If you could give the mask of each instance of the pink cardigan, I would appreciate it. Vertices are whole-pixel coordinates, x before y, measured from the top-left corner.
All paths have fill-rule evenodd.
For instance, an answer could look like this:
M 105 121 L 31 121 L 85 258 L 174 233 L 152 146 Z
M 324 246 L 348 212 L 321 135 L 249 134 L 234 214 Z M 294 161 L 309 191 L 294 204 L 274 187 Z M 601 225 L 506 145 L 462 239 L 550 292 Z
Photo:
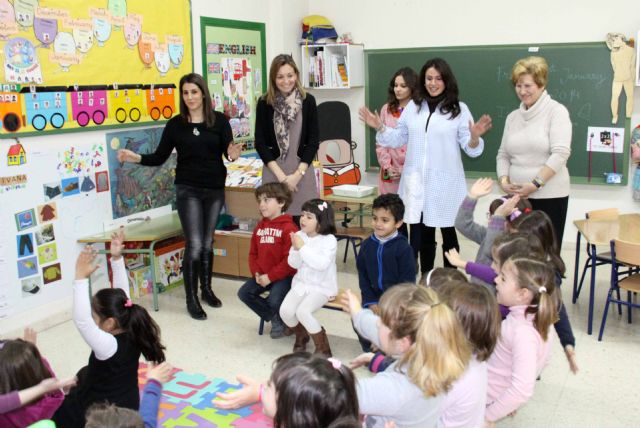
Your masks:
M 383 180 L 382 175 L 386 169 L 392 168 L 401 173 L 404 165 L 407 145 L 401 147 L 396 149 L 390 148 L 386 148 L 376 145 L 376 155 L 380 166 L 379 183 L 379 194 L 395 193 L 397 194 L 400 178 L 393 180 Z M 380 112 L 380 116 L 385 126 L 396 128 L 398 117 L 394 117 L 388 108 L 388 104 L 384 104 Z
M 0 414 L 0 427 L 6 428 L 13 427 L 20 428 L 25 427 L 43 419 L 49 419 L 55 412 L 62 403 L 64 399 L 64 393 L 60 390 L 47 394 L 38 400 L 9 412 Z M 56 376 L 55 375 L 46 359 L 42 358 L 44 364 L 52 376 Z
M 537 378 L 550 359 L 550 340 L 544 341 L 533 325 L 533 314 L 525 315 L 526 305 L 509 307 L 510 311 L 506 319 L 502 321 L 501 334 L 495 349 L 488 361 L 488 376 L 487 405 L 485 418 L 490 421 L 496 421 L 506 416 L 527 402 L 533 393 Z M 552 335 L 552 328 L 548 333 Z

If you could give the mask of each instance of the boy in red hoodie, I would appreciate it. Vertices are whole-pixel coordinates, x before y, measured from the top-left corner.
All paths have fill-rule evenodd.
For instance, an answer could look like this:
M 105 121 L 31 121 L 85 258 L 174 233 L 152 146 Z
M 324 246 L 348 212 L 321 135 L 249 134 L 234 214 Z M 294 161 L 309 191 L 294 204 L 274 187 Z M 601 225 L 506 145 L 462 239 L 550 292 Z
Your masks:
M 262 219 L 257 225 L 253 232 L 249 255 L 249 265 L 253 278 L 247 281 L 238 291 L 238 297 L 257 314 L 264 320 L 271 322 L 271 328 L 270 337 L 274 339 L 285 336 L 285 325 L 279 315 L 280 306 L 284 298 L 290 289 L 292 278 L 297 271 L 290 267 L 287 261 L 291 245 L 290 234 L 299 230 L 290 215 L 284 213 L 292 201 L 292 195 L 287 186 L 280 183 L 268 183 L 262 185 L 255 190 L 255 194 Z M 261 295 L 268 290 L 270 294 L 265 298 Z

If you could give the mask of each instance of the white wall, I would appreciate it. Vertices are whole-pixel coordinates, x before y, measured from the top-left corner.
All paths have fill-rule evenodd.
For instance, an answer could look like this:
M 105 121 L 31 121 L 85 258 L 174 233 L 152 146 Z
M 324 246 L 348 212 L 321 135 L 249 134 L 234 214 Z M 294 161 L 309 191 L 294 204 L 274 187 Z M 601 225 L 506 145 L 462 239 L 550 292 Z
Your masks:
M 606 2 L 592 0 L 576 1 L 539 0 L 535 2 L 518 2 L 507 0 L 495 0 L 484 2 L 466 0 L 444 3 L 431 0 L 309 0 L 309 14 L 323 15 L 331 20 L 339 33 L 351 32 L 355 42 L 364 43 L 366 49 L 384 49 L 406 47 L 487 45 L 498 44 L 523 44 L 589 42 L 601 40 L 611 31 L 621 32 L 634 38 L 640 28 L 637 0 L 617 0 Z M 632 201 L 631 180 L 634 169 L 630 167 L 629 185 L 622 187 L 572 185 L 564 244 L 575 242 L 575 230 L 571 224 L 572 219 L 583 218 L 586 211 L 606 207 L 618 207 L 621 212 L 640 211 L 640 203 Z M 353 89 L 346 91 L 313 91 L 319 102 L 335 99 L 349 103 L 352 115 L 353 138 L 358 144 L 355 160 L 365 169 L 365 129 L 357 117 L 357 109 L 364 104 L 364 89 Z M 636 90 L 632 128 L 640 122 L 640 90 Z M 376 184 L 376 173 L 367 173 L 362 181 Z M 478 213 L 484 213 L 487 206 L 479 206 Z

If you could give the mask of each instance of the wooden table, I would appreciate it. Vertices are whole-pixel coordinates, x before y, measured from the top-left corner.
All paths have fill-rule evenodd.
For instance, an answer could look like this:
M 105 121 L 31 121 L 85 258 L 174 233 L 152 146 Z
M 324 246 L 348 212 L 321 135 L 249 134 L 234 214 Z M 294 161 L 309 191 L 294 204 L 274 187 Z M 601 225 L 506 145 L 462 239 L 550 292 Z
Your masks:
M 129 224 L 124 227 L 125 238 L 125 242 L 149 242 L 149 248 L 131 249 L 123 249 L 122 254 L 146 254 L 149 256 L 152 281 L 153 306 L 155 311 L 159 311 L 158 298 L 158 290 L 157 286 L 158 280 L 156 274 L 154 255 L 154 249 L 156 244 L 167 239 L 179 236 L 183 234 L 179 218 L 177 212 L 155 218 L 148 221 L 137 222 Z M 105 244 L 111 241 L 111 234 L 118 229 L 115 229 L 77 239 L 77 242 L 86 244 L 101 243 Z M 101 254 L 107 254 L 109 250 L 97 250 Z
M 583 235 L 591 249 L 591 273 L 589 299 L 588 322 L 588 334 L 592 334 L 593 314 L 595 283 L 596 261 L 596 246 L 610 246 L 610 240 L 617 239 L 640 244 L 640 214 L 636 213 L 634 214 L 624 214 L 613 220 L 577 220 L 573 222 L 578 230 L 576 245 L 575 267 L 574 274 L 574 291 L 576 288 L 578 277 L 580 250 L 580 241 Z M 573 296 L 574 304 L 577 296 Z

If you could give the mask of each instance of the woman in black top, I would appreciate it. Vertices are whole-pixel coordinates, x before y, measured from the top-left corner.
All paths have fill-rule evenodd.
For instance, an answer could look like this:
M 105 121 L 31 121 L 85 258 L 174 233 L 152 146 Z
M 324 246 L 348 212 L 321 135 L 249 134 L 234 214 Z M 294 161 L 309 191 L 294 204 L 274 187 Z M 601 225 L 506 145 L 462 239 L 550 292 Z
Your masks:
M 212 110 L 211 97 L 204 79 L 199 74 L 191 73 L 182 77 L 180 81 L 180 113 L 168 121 L 162 135 L 161 140 L 155 152 L 150 154 L 138 154 L 126 149 L 118 150 L 118 161 L 123 162 L 132 162 L 147 166 L 157 166 L 165 162 L 175 147 L 177 154 L 177 160 L 175 184 L 177 209 L 186 240 L 184 257 L 182 264 L 188 313 L 195 319 L 203 320 L 207 317 L 198 300 L 197 287 L 199 277 L 203 300 L 213 307 L 221 307 L 221 301 L 216 297 L 211 288 L 213 257 L 212 245 L 215 228 L 220 211 L 224 203 L 224 191 L 226 171 L 222 158 L 225 154 L 230 161 L 237 159 L 241 152 L 242 144 L 234 145 L 230 124 L 223 114 Z
M 304 91 L 300 82 L 298 69 L 291 55 L 281 54 L 274 58 L 270 67 L 267 93 L 260 98 L 256 107 L 255 140 L 255 147 L 264 164 L 262 183 L 278 182 L 286 184 L 293 193 L 293 200 L 287 211 L 299 225 L 299 220 L 302 204 L 308 200 L 319 197 L 313 168 L 311 164 L 318 151 L 318 122 L 315 98 Z

